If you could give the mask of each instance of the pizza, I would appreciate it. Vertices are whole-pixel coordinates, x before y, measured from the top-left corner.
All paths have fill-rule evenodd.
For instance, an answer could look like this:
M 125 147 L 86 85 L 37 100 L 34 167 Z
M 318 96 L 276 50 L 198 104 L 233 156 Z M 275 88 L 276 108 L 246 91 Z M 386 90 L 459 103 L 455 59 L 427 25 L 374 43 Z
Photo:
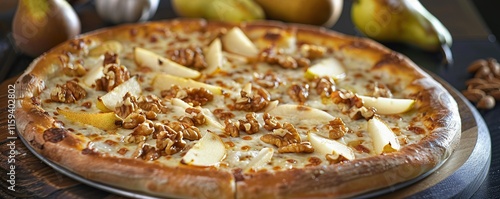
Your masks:
M 46 159 L 86 179 L 125 190 L 154 196 L 184 198 L 297 198 L 350 197 L 393 186 L 416 178 L 436 168 L 450 156 L 460 139 L 461 125 L 456 102 L 443 87 L 406 57 L 368 39 L 345 35 L 319 27 L 266 21 L 235 24 L 194 19 L 174 19 L 174 20 L 122 25 L 85 34 L 57 46 L 36 59 L 16 83 L 18 100 L 16 114 L 18 132 L 34 150 Z

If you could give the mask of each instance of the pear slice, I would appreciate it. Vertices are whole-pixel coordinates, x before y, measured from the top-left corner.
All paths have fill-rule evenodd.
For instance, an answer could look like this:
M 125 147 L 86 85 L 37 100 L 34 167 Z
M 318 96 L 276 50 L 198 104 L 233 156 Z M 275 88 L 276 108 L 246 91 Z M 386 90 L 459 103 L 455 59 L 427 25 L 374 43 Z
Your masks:
M 123 99 L 123 97 L 127 92 L 134 96 L 138 96 L 141 92 L 141 87 L 138 81 L 137 80 L 136 75 L 128 80 L 119 85 L 109 92 L 102 96 L 98 97 L 97 105 L 96 106 L 103 111 L 114 111 L 117 105 L 122 103 Z
M 99 67 L 94 67 L 85 74 L 82 78 L 84 84 L 90 87 L 93 85 L 95 85 L 97 79 L 102 78 L 100 77 L 104 76 L 104 71 L 103 73 L 104 67 L 102 66 L 97 66 Z
M 226 149 L 224 143 L 219 136 L 211 132 L 207 132 L 197 143 L 192 146 L 186 154 L 182 157 L 181 163 L 189 165 L 202 166 L 215 166 L 225 157 L 226 153 Z
M 318 124 L 326 124 L 331 120 L 335 119 L 335 117 L 326 112 L 322 110 L 311 107 L 301 105 L 287 104 L 282 104 L 284 105 L 279 105 L 275 108 L 270 110 L 268 113 L 273 116 L 277 118 L 286 118 L 290 123 L 313 124 L 311 125 Z
M 352 149 L 349 147 L 335 140 L 331 139 L 325 138 L 314 133 L 309 132 L 308 135 L 308 139 L 313 147 L 315 151 L 316 151 L 323 154 L 328 154 L 341 155 L 345 158 L 349 160 L 351 160 L 355 159 L 355 155 Z
M 138 47 L 134 47 L 134 59 L 137 65 L 141 66 L 145 66 L 149 67 L 155 71 L 161 71 L 175 76 L 189 78 L 197 78 L 202 74 L 195 70 L 188 68 L 168 59 L 148 50 Z
M 164 90 L 169 89 L 174 85 L 176 85 L 182 88 L 201 88 L 201 87 L 205 88 L 213 93 L 213 94 L 220 95 L 222 94 L 222 88 L 220 87 L 207 84 L 190 79 L 188 79 L 171 75 L 163 73 L 158 73 L 154 78 L 152 83 L 153 87 L 160 90 Z
M 264 166 L 271 161 L 272 158 L 274 153 L 274 149 L 272 148 L 266 148 L 268 147 L 261 149 L 257 155 L 249 162 L 247 166 L 244 170 L 244 172 L 248 172 L 253 169 L 254 170 L 258 170 Z
M 312 79 L 315 77 L 319 77 L 324 76 L 332 77 L 334 79 L 340 79 L 346 76 L 346 72 L 344 68 L 340 62 L 336 59 L 332 57 L 322 59 L 315 63 L 305 71 L 305 78 Z
M 78 112 L 73 111 L 65 109 L 61 109 L 57 108 L 57 112 L 62 115 L 67 119 L 74 122 L 77 122 L 90 125 L 104 130 L 110 130 L 118 128 L 120 126 L 116 125 L 119 121 L 123 120 L 117 116 L 114 112 L 100 113 Z
M 396 114 L 403 113 L 410 110 L 413 106 L 415 102 L 415 100 L 411 99 L 399 99 L 380 97 L 370 97 L 366 96 L 358 95 L 359 98 L 361 98 L 365 107 L 374 107 L 376 110 L 378 114 L 384 114 L 382 115 L 392 114 Z
M 224 49 L 230 52 L 247 57 L 256 57 L 259 52 L 259 51 L 252 41 L 248 38 L 240 28 L 236 27 L 234 27 L 222 37 L 222 42 Z
M 224 58 L 222 52 L 222 47 L 221 42 L 219 38 L 217 38 L 209 45 L 206 57 L 207 67 L 204 71 L 207 74 L 213 74 L 220 70 L 224 62 Z
M 176 98 L 172 98 L 171 101 L 171 103 L 172 105 L 180 107 L 184 109 L 191 108 L 196 108 L 201 109 L 201 112 L 205 117 L 207 124 L 218 129 L 224 129 L 224 127 L 218 120 L 215 116 L 209 109 L 198 107 L 194 107 L 180 99 Z
M 367 131 L 372 139 L 374 148 L 374 152 L 377 154 L 381 154 L 384 152 L 389 152 L 398 151 L 401 147 L 398 140 L 396 136 L 390 128 L 383 122 L 379 119 L 379 118 L 375 117 L 368 121 Z

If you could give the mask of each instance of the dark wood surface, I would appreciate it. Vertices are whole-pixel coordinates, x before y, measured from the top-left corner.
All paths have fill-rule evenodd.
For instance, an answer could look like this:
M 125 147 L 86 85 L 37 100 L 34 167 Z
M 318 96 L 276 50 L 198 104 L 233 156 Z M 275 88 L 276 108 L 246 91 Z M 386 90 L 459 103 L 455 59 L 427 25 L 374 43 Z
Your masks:
M 420 0 L 428 10 L 441 20 L 450 31 L 454 38 L 454 44 L 451 50 L 456 60 L 452 66 L 446 67 L 440 64 L 440 55 L 423 52 L 413 48 L 391 44 L 384 44 L 389 47 L 406 55 L 419 65 L 437 75 L 457 90 L 465 89 L 465 81 L 472 76 L 465 71 L 467 67 L 473 60 L 492 57 L 500 61 L 500 49 L 472 3 L 468 0 Z M 54 198 L 77 198 L 82 195 L 91 198 L 113 198 L 117 197 L 104 191 L 93 189 L 89 190 L 87 186 L 66 177 L 42 164 L 40 160 L 31 158 L 26 164 L 16 168 L 18 183 L 29 185 L 29 188 L 19 188 L 14 192 L 7 190 L 7 177 L 2 169 L 0 177 L 1 181 L 0 198 L 12 197 L 21 198 L 31 197 Z M 470 109 L 469 120 L 481 124 L 481 116 L 490 132 L 491 142 L 491 164 L 485 180 L 477 190 L 472 185 L 467 189 L 468 193 L 475 192 L 471 198 L 500 198 L 500 104 L 493 110 L 476 112 L 474 109 Z M 16 0 L 3 0 L 0 10 L 0 81 L 4 81 L 2 77 L 14 77 L 20 74 L 33 59 L 11 50 L 7 36 L 10 31 L 11 21 L 15 9 L 7 5 L 14 4 Z M 5 92 L 9 83 L 5 80 L 0 89 L 0 162 L 0 167 L 5 169 L 8 165 L 9 141 L 4 139 L 8 132 L 8 126 L 5 119 L 9 116 L 5 109 L 6 99 Z M 75 7 L 82 22 L 82 31 L 85 32 L 111 25 L 102 22 L 96 14 L 92 1 Z M 350 0 L 346 0 L 340 21 L 331 29 L 347 34 L 361 36 L 356 30 L 350 20 Z M 169 1 L 161 1 L 160 7 L 153 20 L 172 19 L 175 15 L 169 5 Z M 445 189 L 454 190 L 458 187 L 464 187 L 464 182 L 471 179 L 446 178 L 435 185 L 444 184 Z M 23 146 L 18 139 L 16 145 L 17 152 L 15 157 L 20 159 L 34 157 Z M 425 189 L 431 192 L 424 195 L 418 195 L 424 192 L 414 193 L 418 196 L 429 198 L 445 198 L 451 195 L 444 195 L 437 193 L 441 190 Z M 478 169 L 465 170 L 461 167 L 454 172 L 463 173 L 477 172 Z M 486 154 L 484 157 L 478 157 L 477 162 L 483 162 L 489 158 Z M 456 154 L 467 157 L 467 153 L 459 150 Z M 472 146 L 468 140 L 468 148 Z M 443 164 L 443 168 L 450 167 Z M 484 148 L 490 147 L 480 145 Z M 474 144 L 474 149 L 478 148 Z

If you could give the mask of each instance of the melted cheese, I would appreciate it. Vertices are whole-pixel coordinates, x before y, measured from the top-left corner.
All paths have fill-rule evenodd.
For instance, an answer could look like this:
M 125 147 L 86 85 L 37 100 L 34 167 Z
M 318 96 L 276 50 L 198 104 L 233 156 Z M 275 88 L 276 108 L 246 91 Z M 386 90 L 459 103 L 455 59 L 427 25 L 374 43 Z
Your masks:
M 225 56 L 226 62 L 220 70 L 224 71 L 206 77 L 205 83 L 222 87 L 231 99 L 226 98 L 222 95 L 214 95 L 214 100 L 202 107 L 212 111 L 219 109 L 230 110 L 225 103 L 233 103 L 232 100 L 238 97 L 243 86 L 248 83 L 255 83 L 254 77 L 272 71 L 281 80 L 279 87 L 267 90 L 271 93 L 271 100 L 279 100 L 281 104 L 296 104 L 287 93 L 287 89 L 290 85 L 308 83 L 304 76 L 304 69 L 285 69 L 278 66 L 264 63 L 250 64 L 239 58 Z M 97 98 L 106 92 L 96 90 L 81 83 L 79 84 L 87 91 L 88 96 L 74 104 L 50 103 L 42 103 L 43 108 L 48 111 L 51 116 L 64 123 L 67 128 L 72 128 L 74 132 L 86 136 L 89 142 L 88 147 L 113 156 L 131 158 L 138 145 L 123 142 L 125 138 L 133 130 L 121 129 L 107 132 L 88 125 L 76 124 L 55 113 L 57 107 L 67 107 L 73 110 L 80 110 L 90 112 L 99 112 L 96 103 Z M 154 77 L 155 73 L 143 70 L 135 64 L 132 50 L 136 45 L 152 51 L 161 55 L 165 55 L 166 48 L 175 49 L 191 46 L 208 46 L 208 38 L 213 37 L 208 33 L 196 33 L 182 34 L 175 36 L 154 35 L 158 38 L 156 42 L 150 42 L 148 38 L 138 38 L 135 43 L 123 42 L 124 48 L 119 57 L 122 65 L 126 66 L 132 76 L 138 74 L 142 88 L 149 88 Z M 219 135 L 228 147 L 228 151 L 221 164 L 227 169 L 244 168 L 256 156 L 261 149 L 267 147 L 276 148 L 275 146 L 262 142 L 259 137 L 270 132 L 262 128 L 264 122 L 262 118 L 263 113 L 257 113 L 257 118 L 261 127 L 260 132 L 251 135 L 241 132 L 239 137 L 234 138 L 223 134 L 222 129 L 210 129 L 206 126 L 199 127 L 202 132 L 211 131 Z M 362 158 L 374 156 L 372 141 L 366 130 L 366 120 L 353 120 L 347 115 L 343 113 L 337 105 L 330 103 L 324 103 L 311 87 L 309 99 L 304 105 L 323 110 L 335 117 L 341 118 L 351 131 L 336 141 L 348 145 L 353 142 L 363 146 L 359 148 L 353 148 L 356 158 Z M 374 80 L 381 77 L 388 82 L 397 81 L 366 70 L 368 62 L 351 57 L 344 57 L 340 52 L 324 55 L 336 58 L 348 68 L 346 77 L 337 81 L 336 87 L 362 94 L 368 94 L 367 86 Z M 325 165 L 329 164 L 325 157 L 315 152 L 310 154 L 296 153 L 280 153 L 275 149 L 271 162 L 261 168 L 269 171 L 296 168 L 301 168 L 312 165 Z M 408 125 L 424 128 L 423 124 L 411 121 L 417 116 L 413 113 L 396 116 L 380 116 L 390 128 L 398 129 L 398 139 L 406 141 L 400 144 L 404 146 L 417 142 L 425 136 L 408 130 Z M 187 144 L 186 150 L 170 156 L 164 156 L 154 161 L 173 166 L 178 165 L 183 155 L 196 141 L 186 140 Z M 167 120 L 175 121 L 186 114 L 182 108 L 166 103 L 171 111 L 167 114 L 159 114 L 156 122 Z M 74 78 L 61 75 L 47 82 L 46 90 L 40 95 L 42 100 L 50 98 L 51 88 Z M 89 70 L 102 64 L 102 56 L 100 57 L 72 57 L 73 63 L 81 59 L 85 68 Z M 307 126 L 296 126 L 302 140 L 307 142 L 307 132 L 313 127 Z M 235 115 L 232 121 L 245 120 L 246 111 L 232 111 Z M 405 98 L 404 88 L 394 86 L 393 90 L 395 97 Z M 160 97 L 160 91 L 143 89 L 143 95 L 153 94 Z M 287 52 L 293 54 L 298 48 L 292 45 L 287 48 Z M 145 142 L 153 147 L 156 143 L 154 139 L 150 138 Z M 83 107 L 84 102 L 92 102 L 90 108 Z M 295 38 L 290 34 L 289 42 L 294 42 Z M 280 122 L 286 122 L 288 118 L 281 118 Z

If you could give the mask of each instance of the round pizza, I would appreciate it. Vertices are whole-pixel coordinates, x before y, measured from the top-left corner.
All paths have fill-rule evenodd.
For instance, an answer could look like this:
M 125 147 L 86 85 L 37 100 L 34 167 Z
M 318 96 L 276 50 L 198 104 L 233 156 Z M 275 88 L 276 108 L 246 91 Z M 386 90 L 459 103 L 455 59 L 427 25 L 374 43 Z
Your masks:
M 34 150 L 45 159 L 86 179 L 125 190 L 153 196 L 188 198 L 297 198 L 350 197 L 390 187 L 416 178 L 433 170 L 448 158 L 460 140 L 461 126 L 457 104 L 443 87 L 406 57 L 368 39 L 349 36 L 318 27 L 269 21 L 234 24 L 193 19 L 172 20 L 119 26 L 88 33 L 58 46 L 36 59 L 16 83 L 18 100 L 15 114 L 19 133 Z

